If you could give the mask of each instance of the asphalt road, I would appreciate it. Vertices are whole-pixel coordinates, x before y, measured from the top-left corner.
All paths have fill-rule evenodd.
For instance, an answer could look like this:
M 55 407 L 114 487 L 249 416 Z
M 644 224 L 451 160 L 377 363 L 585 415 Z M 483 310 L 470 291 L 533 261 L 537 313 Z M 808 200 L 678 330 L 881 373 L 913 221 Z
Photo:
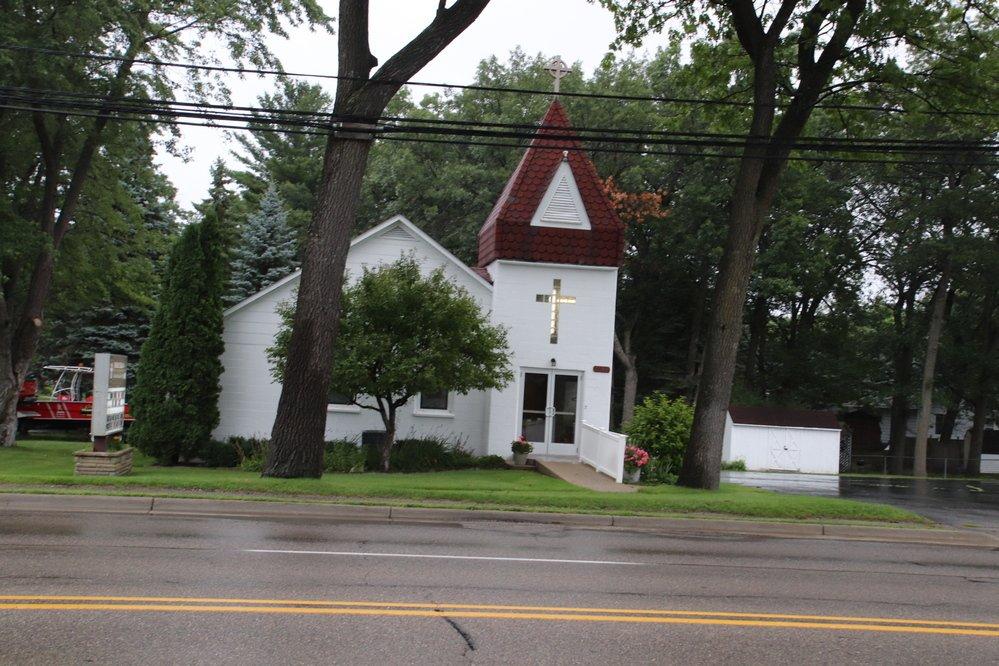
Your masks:
M 772 472 L 722 472 L 723 481 L 763 488 L 780 492 L 838 497 L 891 504 L 925 516 L 935 521 L 948 525 L 999 531 L 999 480 L 980 480 L 860 477 Z
M 81 513 L 69 514 L 0 512 L 0 663 L 210 663 L 214 664 L 373 663 L 745 663 L 999 663 L 999 553 L 994 549 L 747 537 L 676 537 L 644 532 L 514 523 L 431 524 L 348 521 L 329 522 Z

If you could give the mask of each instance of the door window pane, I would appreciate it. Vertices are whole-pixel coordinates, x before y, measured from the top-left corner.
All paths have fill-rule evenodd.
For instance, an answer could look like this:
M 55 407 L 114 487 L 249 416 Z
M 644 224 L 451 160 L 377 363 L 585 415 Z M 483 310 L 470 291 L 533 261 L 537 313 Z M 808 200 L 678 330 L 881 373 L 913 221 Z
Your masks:
M 556 375 L 554 389 L 554 408 L 556 412 L 570 413 L 575 414 L 577 407 L 577 395 L 578 377 L 573 375 Z
M 439 391 L 441 392 L 425 393 L 420 395 L 419 409 L 423 410 L 431 410 L 446 411 L 448 408 L 448 391 Z
M 553 418 L 552 442 L 560 444 L 575 444 L 576 418 L 576 414 L 561 414 L 557 413 Z
M 524 412 L 522 420 L 522 434 L 528 441 L 535 442 L 544 442 L 545 436 L 545 417 L 543 412 L 536 413 L 528 412 Z
M 529 411 L 544 412 L 547 406 L 548 375 L 539 373 L 525 373 L 524 378 L 523 401 L 523 411 Z

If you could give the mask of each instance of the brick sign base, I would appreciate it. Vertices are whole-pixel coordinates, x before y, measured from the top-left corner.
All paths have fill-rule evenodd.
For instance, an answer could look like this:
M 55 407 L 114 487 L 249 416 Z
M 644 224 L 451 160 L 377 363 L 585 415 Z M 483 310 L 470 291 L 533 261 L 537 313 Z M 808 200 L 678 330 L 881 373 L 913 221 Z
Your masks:
M 95 452 L 88 449 L 74 452 L 75 462 L 75 474 L 80 475 L 105 476 L 119 476 L 129 474 L 132 470 L 133 448 L 126 448 L 120 451 L 104 452 Z

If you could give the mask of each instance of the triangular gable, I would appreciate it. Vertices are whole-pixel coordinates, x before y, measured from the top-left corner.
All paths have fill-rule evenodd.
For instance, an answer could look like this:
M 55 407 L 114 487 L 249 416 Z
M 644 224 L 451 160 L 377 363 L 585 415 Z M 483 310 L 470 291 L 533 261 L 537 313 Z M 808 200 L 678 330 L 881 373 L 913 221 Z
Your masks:
M 579 229 L 591 229 L 590 222 L 575 179 L 568 161 L 567 156 L 560 164 L 553 175 L 546 192 L 531 221 L 531 226 L 543 226 Z
M 444 247 L 402 215 L 397 215 L 390 218 L 352 239 L 350 245 L 351 249 L 363 242 L 379 237 L 410 242 L 416 240 L 423 241 L 462 271 L 491 291 L 493 286 L 490 281 L 477 271 L 469 267 Z M 291 282 L 297 282 L 302 274 L 300 269 L 225 310 L 222 317 L 226 317 Z

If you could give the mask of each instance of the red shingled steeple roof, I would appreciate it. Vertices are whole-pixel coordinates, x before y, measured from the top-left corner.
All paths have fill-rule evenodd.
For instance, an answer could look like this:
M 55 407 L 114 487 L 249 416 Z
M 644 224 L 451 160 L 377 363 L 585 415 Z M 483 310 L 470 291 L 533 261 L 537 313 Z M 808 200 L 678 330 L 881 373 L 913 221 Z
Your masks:
M 571 125 L 564 108 L 556 99 L 550 106 L 534 139 L 504 189 L 479 233 L 478 266 L 483 267 L 498 259 L 605 266 L 619 266 L 622 258 L 624 242 L 624 227 L 604 192 L 594 165 L 581 149 L 578 141 L 566 136 L 571 133 Z M 563 159 L 567 159 L 590 223 L 590 229 L 572 229 L 531 225 L 531 221 Z

